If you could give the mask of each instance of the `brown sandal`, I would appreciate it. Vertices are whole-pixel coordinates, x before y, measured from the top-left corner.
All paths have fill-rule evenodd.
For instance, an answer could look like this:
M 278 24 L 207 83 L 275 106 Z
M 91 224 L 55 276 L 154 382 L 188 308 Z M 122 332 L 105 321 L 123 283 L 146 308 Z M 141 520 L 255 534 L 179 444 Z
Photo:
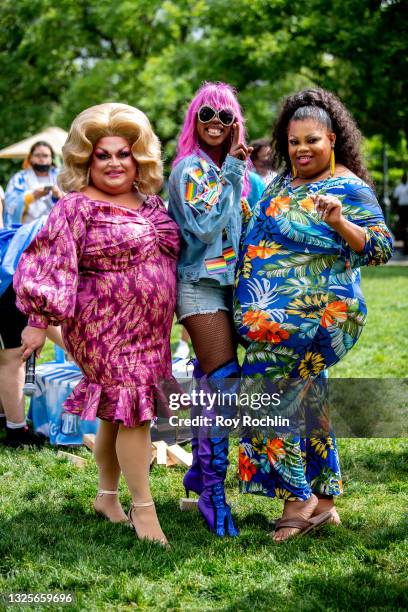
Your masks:
M 286 518 L 278 520 L 275 525 L 275 529 L 274 533 L 283 528 L 292 528 L 299 529 L 300 531 L 284 540 L 280 541 L 285 541 L 294 537 L 299 537 L 319 528 L 330 521 L 332 517 L 332 513 L 328 511 L 319 514 L 306 520 L 306 519 L 291 517 L 293 518 Z

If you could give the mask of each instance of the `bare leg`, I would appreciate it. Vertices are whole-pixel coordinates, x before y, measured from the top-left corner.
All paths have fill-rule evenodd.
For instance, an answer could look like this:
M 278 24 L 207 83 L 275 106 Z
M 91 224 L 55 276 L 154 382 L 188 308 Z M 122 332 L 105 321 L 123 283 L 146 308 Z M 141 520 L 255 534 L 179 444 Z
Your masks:
M 151 453 L 150 421 L 137 428 L 126 428 L 120 424 L 116 441 L 116 451 L 120 466 L 125 478 L 132 497 L 132 501 L 136 504 L 149 503 L 152 499 L 149 481 L 149 476 Z M 167 541 L 159 523 L 154 505 L 133 508 L 131 516 L 138 538 L 144 538 L 166 544 Z
M 16 423 L 22 423 L 25 419 L 25 405 L 23 391 L 25 372 L 24 365 L 21 361 L 21 348 L 8 349 L 0 350 L 0 398 L 7 420 Z
M 95 442 L 94 453 L 95 460 L 97 464 L 99 473 L 99 491 L 105 490 L 110 491 L 117 491 L 120 477 L 120 468 L 116 452 L 116 441 L 119 425 L 101 420 L 99 424 Z M 98 493 L 94 503 L 95 511 L 104 515 L 112 522 L 127 522 L 127 517 L 118 499 L 117 495 L 104 494 Z

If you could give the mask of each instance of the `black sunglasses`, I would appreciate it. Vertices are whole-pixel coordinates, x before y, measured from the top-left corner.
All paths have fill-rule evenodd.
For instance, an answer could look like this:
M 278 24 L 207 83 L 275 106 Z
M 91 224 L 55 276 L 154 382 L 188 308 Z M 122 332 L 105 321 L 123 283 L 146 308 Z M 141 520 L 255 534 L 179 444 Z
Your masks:
M 208 105 L 202 105 L 198 112 L 198 118 L 201 123 L 207 123 L 211 121 L 216 116 L 222 124 L 226 127 L 231 126 L 235 120 L 235 116 L 233 111 L 229 108 L 220 109 L 219 111 Z

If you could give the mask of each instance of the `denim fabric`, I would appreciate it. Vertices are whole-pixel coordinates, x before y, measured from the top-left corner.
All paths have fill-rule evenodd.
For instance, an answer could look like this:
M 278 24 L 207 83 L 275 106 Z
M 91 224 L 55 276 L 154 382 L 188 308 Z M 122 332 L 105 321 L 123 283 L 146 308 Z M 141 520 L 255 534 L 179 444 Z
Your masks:
M 220 310 L 229 311 L 231 307 L 232 288 L 228 286 L 221 286 L 216 280 L 204 278 L 197 282 L 191 282 L 179 281 L 177 285 L 177 298 L 176 313 L 178 322 L 190 315 L 211 313 Z
M 225 258 L 225 265 L 220 264 L 224 261 L 223 255 L 229 248 L 231 253 L 238 255 L 241 226 L 241 196 L 246 163 L 228 155 L 220 170 L 203 151 L 182 159 L 172 172 L 169 181 L 169 214 L 179 225 L 182 237 L 181 253 L 178 261 L 177 272 L 178 279 L 189 282 L 205 278 L 216 280 L 222 285 L 233 285 L 234 277 L 236 260 L 232 254 L 229 260 Z M 218 261 L 222 269 L 209 271 L 210 265 L 216 266 Z

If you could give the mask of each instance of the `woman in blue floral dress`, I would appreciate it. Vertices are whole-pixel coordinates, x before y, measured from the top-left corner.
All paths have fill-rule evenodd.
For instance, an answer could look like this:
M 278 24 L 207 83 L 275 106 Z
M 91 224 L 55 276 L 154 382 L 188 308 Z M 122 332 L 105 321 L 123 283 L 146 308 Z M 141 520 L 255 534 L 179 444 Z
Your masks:
M 360 266 L 384 264 L 392 254 L 392 241 L 360 154 L 360 132 L 346 109 L 334 95 L 321 89 L 310 89 L 288 97 L 277 120 L 272 142 L 276 167 L 284 167 L 284 172 L 274 179 L 255 208 L 243 234 L 239 259 L 234 302 L 235 327 L 247 345 L 242 375 L 257 391 L 272 385 L 281 391 L 290 385 L 300 403 L 323 389 L 326 369 L 338 362 L 356 343 L 364 325 L 367 312 L 360 285 Z M 276 524 L 274 540 L 280 541 L 307 531 L 324 522 L 340 522 L 332 498 L 342 492 L 339 462 L 334 434 L 321 425 L 325 412 L 324 398 L 315 419 L 318 426 L 303 440 L 299 430 L 253 433 L 241 439 L 239 465 L 242 491 L 285 499 L 282 519 Z

